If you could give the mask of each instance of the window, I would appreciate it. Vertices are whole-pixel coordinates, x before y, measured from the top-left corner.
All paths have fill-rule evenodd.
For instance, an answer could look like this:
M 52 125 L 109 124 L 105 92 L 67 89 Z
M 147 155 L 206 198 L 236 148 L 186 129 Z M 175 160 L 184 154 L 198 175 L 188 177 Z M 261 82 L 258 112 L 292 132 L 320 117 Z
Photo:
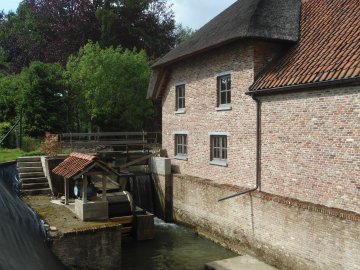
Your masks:
M 181 84 L 176 86 L 176 111 L 184 111 L 185 109 L 185 84 Z
M 218 107 L 222 107 L 220 106 L 225 105 L 231 104 L 231 76 L 229 73 L 228 75 L 218 76 L 217 79 L 218 99 Z
M 187 155 L 187 135 L 185 134 L 175 134 L 175 157 L 179 159 L 186 159 Z
M 211 146 L 211 151 L 210 164 L 226 166 L 227 164 L 227 136 L 223 135 L 212 135 L 210 136 Z

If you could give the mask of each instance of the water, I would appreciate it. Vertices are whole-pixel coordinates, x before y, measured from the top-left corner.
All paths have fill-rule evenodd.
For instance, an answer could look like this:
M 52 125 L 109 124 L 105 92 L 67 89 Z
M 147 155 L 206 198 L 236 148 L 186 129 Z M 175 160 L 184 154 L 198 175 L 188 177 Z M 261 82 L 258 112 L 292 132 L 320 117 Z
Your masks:
M 52 253 L 46 244 L 43 230 L 40 221 L 35 213 L 25 204 L 18 198 L 18 192 L 20 183 L 15 163 L 5 166 L 0 164 L 0 256 L 0 269 L 13 270 L 43 270 L 55 270 L 66 269 Z
M 212 261 L 224 259 L 236 256 L 234 253 L 208 240 L 201 237 L 189 229 L 179 225 L 165 223 L 159 219 L 155 219 L 155 229 L 156 227 L 155 239 L 143 242 L 137 242 L 130 239 L 123 241 L 123 247 L 122 258 L 123 270 L 203 270 L 205 263 Z
M 152 188 L 152 180 L 150 176 L 151 175 L 145 174 L 143 175 L 135 175 L 134 177 L 130 177 L 129 180 L 129 190 L 132 195 L 134 201 L 136 205 L 152 213 L 154 213 L 153 193 Z

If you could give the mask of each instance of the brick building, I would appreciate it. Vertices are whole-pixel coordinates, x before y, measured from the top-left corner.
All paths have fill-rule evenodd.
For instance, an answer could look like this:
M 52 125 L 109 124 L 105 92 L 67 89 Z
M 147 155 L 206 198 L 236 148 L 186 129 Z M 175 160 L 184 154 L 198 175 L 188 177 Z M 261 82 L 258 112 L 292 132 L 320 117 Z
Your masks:
M 303 269 L 356 269 L 360 264 L 360 96 L 360 57 L 359 52 L 360 20 L 360 1 L 332 0 L 239 0 L 200 29 L 190 38 L 155 63 L 148 93 L 148 98 L 160 98 L 162 102 L 163 147 L 171 161 L 173 174 L 170 182 L 161 175 L 155 175 L 156 182 L 164 194 L 167 184 L 171 186 L 174 218 L 194 226 L 202 233 L 229 246 L 240 253 L 251 253 L 280 268 Z M 219 199 L 244 192 L 243 195 L 219 202 Z

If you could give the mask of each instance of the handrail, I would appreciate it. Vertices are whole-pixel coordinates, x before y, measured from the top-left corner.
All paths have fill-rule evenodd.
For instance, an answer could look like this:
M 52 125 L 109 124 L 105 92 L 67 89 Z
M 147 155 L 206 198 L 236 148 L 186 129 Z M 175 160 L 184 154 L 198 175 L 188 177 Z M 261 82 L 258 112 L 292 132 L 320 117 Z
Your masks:
M 17 121 L 11 128 L 8 132 L 0 141 L 0 145 L 4 142 L 7 137 L 15 128 L 19 123 L 20 121 L 20 119 L 18 120 Z

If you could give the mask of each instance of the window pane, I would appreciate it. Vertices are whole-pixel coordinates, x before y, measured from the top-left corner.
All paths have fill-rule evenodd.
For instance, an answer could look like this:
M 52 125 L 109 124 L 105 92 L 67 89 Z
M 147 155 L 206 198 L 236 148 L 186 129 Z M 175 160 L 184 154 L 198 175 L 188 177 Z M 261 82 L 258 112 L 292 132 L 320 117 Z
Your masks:
M 227 103 L 226 100 L 227 100 L 226 97 L 226 92 L 221 92 L 220 95 L 220 104 L 226 104 Z

